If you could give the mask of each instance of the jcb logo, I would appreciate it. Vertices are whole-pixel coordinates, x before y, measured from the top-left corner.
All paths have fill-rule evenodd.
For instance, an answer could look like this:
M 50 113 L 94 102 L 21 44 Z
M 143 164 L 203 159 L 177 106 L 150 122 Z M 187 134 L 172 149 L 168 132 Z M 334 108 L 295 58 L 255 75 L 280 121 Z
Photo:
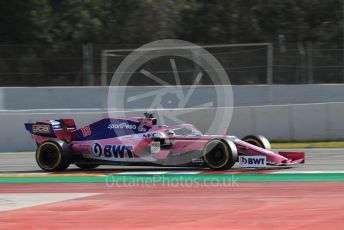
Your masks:
M 35 133 L 50 133 L 50 126 L 48 125 L 33 125 L 32 128 L 32 132 Z
M 133 151 L 133 147 L 132 146 L 120 145 L 105 145 L 103 146 L 98 143 L 94 143 L 93 145 L 92 143 L 91 150 L 92 154 L 96 157 L 100 157 L 103 156 L 107 158 L 112 158 L 110 157 L 119 158 L 131 158 L 135 157 L 132 152 Z

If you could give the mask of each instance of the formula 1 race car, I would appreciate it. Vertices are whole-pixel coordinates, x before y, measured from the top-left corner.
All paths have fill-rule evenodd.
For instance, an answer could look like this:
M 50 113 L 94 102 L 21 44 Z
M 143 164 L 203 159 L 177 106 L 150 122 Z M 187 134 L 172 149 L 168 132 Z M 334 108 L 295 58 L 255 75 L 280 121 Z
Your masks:
M 73 119 L 50 120 L 24 124 L 26 128 L 31 134 L 33 139 L 37 144 L 36 160 L 40 168 L 46 171 L 60 171 L 66 169 L 70 164 L 74 164 L 80 168 L 86 170 L 93 169 L 101 165 L 117 164 L 134 165 L 194 166 L 207 167 L 216 170 L 224 170 L 229 169 L 237 162 L 243 167 L 264 167 L 268 165 L 283 166 L 304 163 L 305 156 L 303 152 L 272 152 L 269 141 L 265 137 L 251 135 L 241 139 L 234 136 L 220 135 L 204 135 L 191 124 L 183 124 L 170 126 L 162 125 L 157 125 L 157 120 L 152 113 L 145 113 L 145 117 L 113 118 L 105 118 L 77 129 Z

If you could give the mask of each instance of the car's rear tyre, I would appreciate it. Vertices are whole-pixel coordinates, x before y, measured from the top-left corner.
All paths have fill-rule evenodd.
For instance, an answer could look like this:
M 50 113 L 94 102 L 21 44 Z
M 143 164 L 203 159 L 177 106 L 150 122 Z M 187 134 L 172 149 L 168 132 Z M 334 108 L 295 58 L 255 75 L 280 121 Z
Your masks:
M 243 138 L 241 139 L 244 141 L 248 143 L 259 147 L 262 148 L 269 150 L 271 150 L 271 145 L 267 138 L 261 135 L 250 135 Z
M 208 142 L 204 148 L 203 153 L 203 160 L 207 167 L 208 167 L 215 170 L 225 170 L 230 168 L 234 165 L 237 160 L 238 156 L 237 149 L 234 143 L 230 141 L 220 140 L 212 140 Z
M 100 166 L 99 164 L 88 164 L 76 163 L 75 165 L 81 169 L 84 170 L 91 170 L 96 168 Z
M 70 146 L 65 142 L 61 140 L 57 139 L 51 139 L 53 140 L 46 141 L 39 145 L 36 152 L 36 161 L 39 167 L 44 170 L 50 172 L 61 171 L 67 168 L 70 164 L 72 160 L 72 156 Z

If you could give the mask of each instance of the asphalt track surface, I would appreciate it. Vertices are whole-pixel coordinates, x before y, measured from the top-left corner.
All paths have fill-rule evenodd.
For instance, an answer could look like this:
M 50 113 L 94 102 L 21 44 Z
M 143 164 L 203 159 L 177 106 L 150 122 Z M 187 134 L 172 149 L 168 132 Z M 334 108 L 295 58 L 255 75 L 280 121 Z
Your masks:
M 236 165 L 231 170 L 215 172 L 207 169 L 193 168 L 102 166 L 98 169 L 87 172 L 82 171 L 73 166 L 61 173 L 44 173 L 36 164 L 33 152 L 0 153 L 0 229 L 72 229 L 133 229 L 248 229 L 282 229 L 286 230 L 297 229 L 309 230 L 322 229 L 341 229 L 344 217 L 344 149 L 294 149 L 290 151 L 306 151 L 306 163 L 289 167 L 251 170 L 241 169 Z M 154 173 L 167 172 L 166 178 Z M 105 178 L 115 179 L 109 181 Z
M 125 229 L 224 229 L 251 230 L 274 229 L 290 230 L 299 229 L 305 230 L 336 229 L 342 229 L 344 202 L 344 183 L 337 182 L 277 183 L 242 183 L 234 187 L 165 187 L 161 184 L 148 187 L 107 187 L 100 183 L 92 184 L 10 184 L 3 187 L 1 193 L 5 193 L 4 198 L 9 203 L 13 200 L 9 195 L 17 194 L 17 200 L 29 197 L 33 198 L 38 196 L 53 199 L 52 202 L 14 210 L 0 212 L 0 229 Z M 65 197 L 64 201 L 57 202 L 61 197 Z M 80 198 L 70 200 L 74 196 Z
M 270 169 L 279 170 L 284 173 L 321 171 L 319 172 L 343 171 L 344 174 L 344 149 L 293 149 L 287 150 L 275 150 L 278 151 L 304 151 L 306 154 L 306 160 L 305 164 L 297 165 L 290 167 L 273 167 Z M 18 152 L 16 153 L 0 153 L 0 174 L 9 173 L 39 173 L 43 172 L 37 165 L 35 161 L 34 152 Z M 207 171 L 207 169 L 193 168 L 168 167 L 136 166 L 102 166 L 93 171 L 99 172 L 106 171 L 111 171 L 115 172 L 117 171 L 136 172 L 155 171 L 163 170 L 164 171 L 186 172 L 199 171 Z M 65 173 L 81 171 L 75 165 L 71 165 L 68 170 L 64 171 Z M 246 170 L 238 168 L 237 164 L 230 170 L 242 170 L 244 174 L 248 171 Z M 260 168 L 256 170 L 251 170 L 251 172 L 255 171 L 259 172 Z

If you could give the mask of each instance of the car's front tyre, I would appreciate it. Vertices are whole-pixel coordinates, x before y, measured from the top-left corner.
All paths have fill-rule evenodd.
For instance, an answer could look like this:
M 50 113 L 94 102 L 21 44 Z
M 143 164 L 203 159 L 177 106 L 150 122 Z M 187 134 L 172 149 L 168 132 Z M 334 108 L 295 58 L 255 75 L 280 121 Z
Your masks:
M 61 140 L 57 139 L 54 139 L 46 141 L 39 145 L 36 152 L 36 161 L 39 167 L 44 170 L 50 172 L 61 171 L 67 168 L 70 164 L 72 160 L 72 156 L 70 146 L 65 142 Z
M 203 153 L 203 160 L 207 167 L 208 167 L 215 170 L 224 170 L 229 169 L 234 165 L 238 158 L 237 148 L 233 142 L 224 140 L 212 140 L 208 142 L 204 148 Z

